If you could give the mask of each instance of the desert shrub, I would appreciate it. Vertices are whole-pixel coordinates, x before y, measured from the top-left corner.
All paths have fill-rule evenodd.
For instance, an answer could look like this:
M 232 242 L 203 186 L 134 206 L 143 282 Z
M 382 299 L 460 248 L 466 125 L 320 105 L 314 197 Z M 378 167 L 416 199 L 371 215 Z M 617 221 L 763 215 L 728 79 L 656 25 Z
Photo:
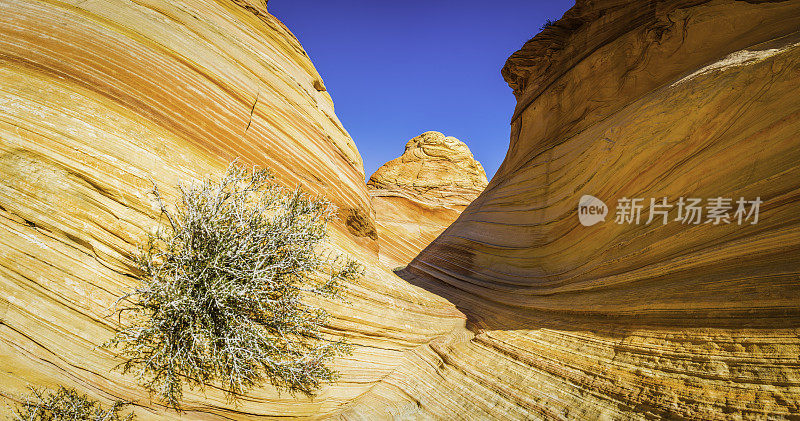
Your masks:
M 550 19 L 548 19 L 540 26 L 540 30 L 543 30 L 547 28 L 552 27 L 555 23 L 555 21 Z
M 25 401 L 14 408 L 11 419 L 19 421 L 127 421 L 135 419 L 134 413 L 124 416 L 119 413 L 127 404 L 120 401 L 115 402 L 110 408 L 104 408 L 101 403 L 77 392 L 73 389 L 69 389 L 61 386 L 57 392 L 41 389 L 31 388 L 32 394 L 24 398 Z
M 343 281 L 356 281 L 363 271 L 358 263 L 323 252 L 320 247 L 327 239 L 327 224 L 335 215 L 335 208 L 326 200 L 309 196 L 299 188 L 292 190 L 277 186 L 267 170 L 247 170 L 233 163 L 220 181 L 208 180 L 191 186 L 179 185 L 180 199 L 173 211 L 167 210 L 156 185 L 153 191 L 166 219 L 161 230 L 153 235 L 134 258 L 140 271 L 136 276 L 142 285 L 118 301 L 118 311 L 132 319 L 131 326 L 119 332 L 107 345 L 117 347 L 124 361 L 120 366 L 123 373 L 133 372 L 147 389 L 178 410 L 184 385 L 202 389 L 208 382 L 218 384 L 233 402 L 239 394 L 268 381 L 280 390 L 311 395 L 323 381 L 334 381 L 338 374 L 327 365 L 334 356 L 349 352 L 349 347 L 343 339 L 333 340 L 320 331 L 328 315 L 324 309 L 308 303 L 308 296 L 342 299 Z

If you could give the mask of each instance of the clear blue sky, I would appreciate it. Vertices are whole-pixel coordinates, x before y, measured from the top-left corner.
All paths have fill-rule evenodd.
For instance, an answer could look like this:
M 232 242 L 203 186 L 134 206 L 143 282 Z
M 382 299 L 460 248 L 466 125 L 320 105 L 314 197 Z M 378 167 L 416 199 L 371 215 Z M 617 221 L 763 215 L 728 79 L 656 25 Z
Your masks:
M 406 141 L 424 131 L 435 130 L 465 141 L 491 178 L 504 157 L 509 143 L 510 121 L 515 104 L 513 94 L 499 74 L 505 60 L 535 34 L 547 19 L 557 20 L 575 2 L 570 0 L 417 0 L 399 1 L 371 0 L 270 0 L 268 11 L 285 23 L 299 39 L 320 73 L 334 101 L 337 115 L 353 138 L 363 158 L 367 177 L 384 163 L 401 155 Z

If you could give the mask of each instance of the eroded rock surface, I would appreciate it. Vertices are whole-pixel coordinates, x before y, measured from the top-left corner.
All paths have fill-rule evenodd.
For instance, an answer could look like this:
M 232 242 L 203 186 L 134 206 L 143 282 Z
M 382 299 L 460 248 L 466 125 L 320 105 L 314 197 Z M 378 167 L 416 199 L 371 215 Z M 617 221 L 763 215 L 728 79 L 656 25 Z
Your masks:
M 475 159 L 465 143 L 453 137 L 434 131 L 428 131 L 408 141 L 401 156 L 383 165 L 369 178 L 368 185 L 371 191 L 384 196 L 407 197 L 417 201 L 445 207 L 465 207 L 483 190 L 487 183 L 486 174 L 481 164 Z
M 543 31 L 510 58 L 503 72 L 519 101 L 512 122 L 512 142 L 504 163 L 485 191 L 461 215 L 458 220 L 411 263 L 402 277 L 450 299 L 467 317 L 471 334 L 454 333 L 451 340 L 432 345 L 385 381 L 376 400 L 390 401 L 407 392 L 425 410 L 444 419 L 462 414 L 520 419 L 644 419 L 650 417 L 702 419 L 790 418 L 800 412 L 800 216 L 797 212 L 800 188 L 800 2 L 694 1 L 625 2 L 581 0 L 563 19 Z M 682 196 L 705 198 L 725 197 L 763 200 L 758 224 L 719 224 L 646 223 L 649 199 L 666 197 L 674 204 Z M 607 221 L 587 228 L 578 223 L 577 204 L 584 193 L 598 197 L 611 207 Z M 614 209 L 622 197 L 645 198 L 644 219 L 638 224 L 615 224 Z M 369 408 L 371 398 L 363 395 L 359 401 Z
M 485 187 L 488 181 L 483 167 L 473 156 L 466 144 L 455 138 L 432 130 L 409 140 L 402 155 L 379 168 L 370 178 L 367 184 L 375 211 L 381 246 L 381 261 L 387 265 L 405 265 L 447 227 Z
M 0 383 L 2 396 L 17 397 L 29 386 L 69 385 L 104 401 L 132 400 L 141 419 L 177 419 L 127 377 L 112 370 L 119 360 L 98 346 L 117 329 L 108 307 L 132 285 L 130 253 L 159 220 L 150 191 L 152 178 L 170 200 L 173 184 L 220 172 L 233 157 L 273 169 L 282 184 L 301 184 L 332 199 L 342 210 L 342 221 L 335 227 L 333 246 L 366 264 L 366 277 L 350 288 L 349 303 L 331 303 L 330 333 L 345 334 L 355 346 L 353 355 L 335 362 L 343 377 L 312 400 L 260 387 L 234 407 L 213 387 L 186 395 L 186 420 L 277 418 L 408 419 L 500 418 L 505 419 L 788 418 L 800 412 L 800 269 L 800 167 L 800 33 L 800 4 L 795 1 L 580 1 L 564 18 L 538 35 L 510 59 L 503 72 L 520 101 L 513 118 L 511 146 L 498 174 L 452 225 L 414 260 L 398 279 L 376 255 L 375 212 L 355 145 L 337 120 L 324 84 L 296 39 L 255 0 L 38 1 L 0 0 Z M 758 225 L 613 224 L 613 219 L 588 228 L 577 223 L 577 201 L 589 193 L 612 205 L 622 197 L 759 197 L 764 201 Z M 431 203 L 416 187 L 392 197 L 443 208 L 466 196 L 451 188 L 442 188 Z M 410 248 L 388 241 L 380 249 L 394 260 L 408 257 Z M 399 177 L 387 177 L 386 191 L 400 191 Z M 414 212 L 403 203 L 392 213 Z
M 71 386 L 106 403 L 117 399 L 133 401 L 141 420 L 179 418 L 150 398 L 133 378 L 112 370 L 120 362 L 111 351 L 96 346 L 110 339 L 118 326 L 110 307 L 125 292 L 136 285 L 130 257 L 138 245 L 159 223 L 159 213 L 150 191 L 155 181 L 168 203 L 175 199 L 175 184 L 221 173 L 232 159 L 273 169 L 280 184 L 301 185 L 332 200 L 341 210 L 342 220 L 333 227 L 333 247 L 365 263 L 367 276 L 350 290 L 349 304 L 332 304 L 329 332 L 348 336 L 356 347 L 353 355 L 336 361 L 342 381 L 323 387 L 314 399 L 277 392 L 269 387 L 254 390 L 235 407 L 214 387 L 186 394 L 184 420 L 253 419 L 259 417 L 321 417 L 339 411 L 394 370 L 404 354 L 463 323 L 463 317 L 445 300 L 408 284 L 377 264 L 374 217 L 358 150 L 334 114 L 332 102 L 320 77 L 295 37 L 267 11 L 262 0 L 145 0 L 62 1 L 0 0 L 0 386 L 2 396 L 14 399 L 28 392 L 27 387 Z M 0 404 L 0 417 L 10 414 L 8 405 Z

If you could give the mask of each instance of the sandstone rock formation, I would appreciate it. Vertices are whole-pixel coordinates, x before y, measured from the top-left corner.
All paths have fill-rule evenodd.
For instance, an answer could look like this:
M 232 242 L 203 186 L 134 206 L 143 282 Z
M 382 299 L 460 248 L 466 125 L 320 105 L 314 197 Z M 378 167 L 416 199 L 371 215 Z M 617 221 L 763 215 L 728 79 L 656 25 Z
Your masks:
M 315 399 L 280 394 L 268 387 L 254 391 L 235 408 L 213 387 L 187 394 L 183 419 L 252 419 L 259 416 L 323 416 L 339 410 L 391 372 L 404 353 L 464 321 L 445 300 L 410 286 L 377 264 L 374 220 L 359 152 L 333 112 L 332 101 L 311 62 L 293 35 L 267 11 L 261 0 L 146 0 L 60 1 L 0 0 L 0 361 L 0 395 L 17 399 L 30 386 L 69 386 L 107 402 L 114 399 L 132 400 L 142 420 L 178 418 L 150 399 L 133 378 L 112 370 L 120 362 L 111 351 L 96 347 L 110 338 L 118 325 L 109 308 L 122 293 L 135 285 L 130 257 L 146 234 L 158 225 L 158 211 L 150 191 L 155 181 L 169 203 L 175 196 L 174 185 L 221 172 L 231 159 L 272 168 L 281 184 L 300 184 L 331 199 L 342 210 L 342 222 L 335 227 L 333 246 L 367 264 L 367 277 L 351 289 L 350 304 L 332 304 L 331 332 L 344 332 L 355 345 L 354 355 L 337 362 L 342 381 L 322 389 Z M 9 413 L 5 401 L 0 407 L 0 418 Z
M 466 144 L 455 138 L 430 130 L 408 141 L 401 156 L 383 165 L 371 176 L 367 184 L 375 211 L 381 250 L 381 260 L 384 265 L 405 265 L 447 227 L 486 186 L 488 182 L 482 165 L 475 160 Z
M 311 399 L 260 387 L 234 407 L 214 388 L 187 394 L 185 420 L 282 418 L 405 419 L 501 418 L 505 419 L 790 418 L 800 412 L 800 273 L 800 167 L 800 45 L 800 4 L 795 1 L 676 0 L 654 1 L 582 0 L 559 21 L 534 38 L 509 60 L 503 72 L 520 102 L 513 117 L 511 147 L 497 175 L 455 222 L 396 277 L 376 254 L 374 212 L 357 149 L 336 118 L 323 82 L 297 41 L 257 0 L 87 0 L 0 0 L 0 395 L 15 398 L 28 386 L 68 385 L 101 400 L 131 399 L 142 420 L 180 418 L 149 399 L 131 377 L 112 370 L 119 360 L 97 345 L 110 338 L 118 325 L 108 315 L 111 304 L 134 283 L 129 255 L 159 220 L 149 189 L 155 180 L 169 200 L 175 193 L 166 187 L 220 171 L 233 157 L 274 169 L 280 183 L 305 185 L 343 208 L 332 246 L 367 264 L 366 278 L 350 288 L 349 303 L 330 303 L 330 333 L 345 334 L 355 346 L 353 355 L 335 362 L 343 377 Z M 758 225 L 613 224 L 613 219 L 588 228 L 578 224 L 577 201 L 584 194 L 596 195 L 610 205 L 625 197 L 759 197 L 764 201 Z M 405 258 L 411 249 L 388 240 L 380 249 L 392 259 Z M 434 205 L 448 207 L 455 190 L 444 189 Z M 401 190 L 393 180 L 383 190 Z
M 379 397 L 361 396 L 361 402 L 398 400 L 406 392 L 427 413 L 447 419 L 466 412 L 477 417 L 572 419 L 641 419 L 657 417 L 700 419 L 779 419 L 796 417 L 800 410 L 800 218 L 800 5 L 797 1 L 580 1 L 562 19 L 535 37 L 509 59 L 503 71 L 519 102 L 512 120 L 512 143 L 503 164 L 483 194 L 436 240 L 412 262 L 401 276 L 452 301 L 467 316 L 470 333 L 456 332 L 422 352 L 387 379 Z M 663 198 L 674 203 L 679 197 L 763 199 L 758 224 L 614 223 L 614 208 L 621 198 Z M 612 216 L 605 222 L 588 228 L 578 224 L 577 201 L 587 193 L 607 202 Z

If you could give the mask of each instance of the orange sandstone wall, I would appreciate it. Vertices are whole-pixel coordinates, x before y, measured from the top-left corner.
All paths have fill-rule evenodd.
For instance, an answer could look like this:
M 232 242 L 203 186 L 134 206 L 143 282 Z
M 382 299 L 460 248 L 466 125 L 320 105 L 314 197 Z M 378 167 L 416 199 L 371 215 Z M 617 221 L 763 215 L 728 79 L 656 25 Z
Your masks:
M 131 376 L 123 376 L 111 369 L 120 362 L 110 351 L 95 347 L 112 337 L 117 326 L 109 307 L 132 285 L 130 253 L 158 223 L 158 211 L 149 192 L 155 180 L 168 201 L 175 197 L 172 186 L 222 171 L 233 158 L 273 169 L 281 184 L 298 184 L 329 198 L 342 210 L 342 220 L 334 229 L 332 246 L 367 265 L 367 277 L 351 289 L 349 304 L 331 304 L 330 333 L 345 334 L 355 346 L 354 355 L 335 362 L 342 381 L 323 388 L 315 399 L 296 397 L 264 387 L 243 398 L 238 408 L 227 402 L 214 386 L 186 395 L 184 420 L 321 417 L 339 410 L 395 369 L 405 352 L 462 323 L 464 318 L 445 300 L 409 285 L 378 265 L 373 216 L 359 152 L 333 112 L 332 100 L 305 52 L 291 33 L 265 10 L 266 2 L 235 0 L 138 1 L 122 0 L 0 0 L 0 361 L 0 393 L 7 398 L 16 399 L 31 386 L 69 386 L 107 402 L 114 399 L 132 400 L 141 419 L 174 419 L 178 417 L 148 397 Z M 0 416 L 8 415 L 9 408 L 2 404 Z
M 798 213 L 800 6 L 796 1 L 580 1 L 563 19 L 534 38 L 509 60 L 503 72 L 518 98 L 508 155 L 498 174 L 452 225 L 396 277 L 377 254 L 380 239 L 358 152 L 336 118 L 322 81 L 295 38 L 255 0 L 107 1 L 0 0 L 0 383 L 2 396 L 16 398 L 28 386 L 68 385 L 102 400 L 131 399 L 142 420 L 178 418 L 147 397 L 132 378 L 111 370 L 119 362 L 110 351 L 97 348 L 117 327 L 108 308 L 132 284 L 130 254 L 158 220 L 149 191 L 152 177 L 171 198 L 171 185 L 221 171 L 232 157 L 273 168 L 282 184 L 300 183 L 331 198 L 343 211 L 331 247 L 365 262 L 367 275 L 351 289 L 349 304 L 330 303 L 330 332 L 347 336 L 355 346 L 354 355 L 335 361 L 343 377 L 311 399 L 280 394 L 268 387 L 254 390 L 235 408 L 215 389 L 186 394 L 186 420 L 301 418 L 379 419 L 383 418 L 640 419 L 657 417 L 724 418 L 787 418 L 800 412 L 800 343 L 798 325 L 800 218 Z M 613 206 L 620 197 L 761 197 L 764 202 L 757 225 L 614 224 L 613 219 L 588 228 L 578 224 L 577 201 L 589 193 Z M 409 251 L 388 240 L 381 256 L 409 257 Z
M 797 1 L 604 1 L 581 1 L 556 24 L 544 30 L 510 58 L 502 71 L 518 98 L 508 155 L 488 187 L 437 240 L 424 250 L 401 276 L 448 299 L 467 315 L 470 334 L 437 348 L 420 359 L 439 360 L 439 365 L 412 385 L 396 382 L 391 390 L 432 390 L 415 396 L 422 406 L 442 418 L 466 413 L 516 418 L 637 419 L 652 417 L 684 417 L 696 419 L 785 418 L 800 414 L 800 252 L 800 10 Z M 650 199 L 667 196 L 673 205 L 679 197 L 763 199 L 758 224 L 645 224 Z M 576 206 L 584 193 L 598 197 L 612 208 L 607 221 L 587 228 L 579 224 Z M 646 198 L 642 224 L 615 224 L 614 207 L 620 198 Z M 437 396 L 434 389 L 453 392 Z

